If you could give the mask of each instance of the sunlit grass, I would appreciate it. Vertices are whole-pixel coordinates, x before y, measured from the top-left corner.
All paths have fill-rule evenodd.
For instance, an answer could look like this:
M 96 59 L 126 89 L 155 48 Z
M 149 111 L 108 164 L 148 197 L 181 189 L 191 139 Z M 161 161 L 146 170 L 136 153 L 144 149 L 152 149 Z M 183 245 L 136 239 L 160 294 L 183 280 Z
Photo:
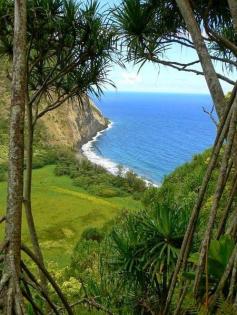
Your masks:
M 115 217 L 123 209 L 136 209 L 140 207 L 140 202 L 136 201 L 130 197 L 126 197 L 102 198 L 91 195 L 78 187 L 72 185 L 72 181 L 69 177 L 63 176 L 58 177 L 54 175 L 54 166 L 48 166 L 33 171 L 33 187 L 32 191 L 33 209 L 34 217 L 41 245 L 45 256 L 48 261 L 52 260 L 56 262 L 62 267 L 69 263 L 71 253 L 74 246 L 84 229 L 90 227 L 102 227 L 108 221 Z M 5 212 L 6 190 L 6 183 L 0 183 L 0 208 L 1 214 Z M 23 223 L 23 241 L 30 244 L 25 218 L 24 216 Z M 1 234 L 3 234 L 3 226 L 1 226 Z

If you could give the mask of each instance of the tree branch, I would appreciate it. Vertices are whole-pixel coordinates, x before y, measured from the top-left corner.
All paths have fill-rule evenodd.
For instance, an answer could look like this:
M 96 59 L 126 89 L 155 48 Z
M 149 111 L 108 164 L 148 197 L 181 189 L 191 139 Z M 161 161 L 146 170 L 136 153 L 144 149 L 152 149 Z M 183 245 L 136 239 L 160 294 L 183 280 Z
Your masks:
M 218 124 L 214 117 L 213 116 L 214 106 L 213 104 L 212 109 L 213 110 L 209 111 L 203 106 L 202 108 L 205 114 L 206 113 L 207 114 L 215 125 L 217 128 L 218 126 Z
M 199 63 L 199 61 L 196 61 L 185 64 L 179 63 L 172 61 L 162 60 L 158 58 L 151 56 L 147 56 L 146 54 L 146 58 L 153 62 L 161 64 L 175 69 L 179 71 L 189 72 L 199 75 L 205 76 L 204 72 L 194 69 L 187 68 L 190 66 Z M 235 81 L 232 80 L 228 78 L 221 74 L 217 73 L 216 73 L 218 78 L 230 84 L 231 85 L 235 85 Z
M 62 302 L 69 315 L 73 315 L 72 309 L 71 308 L 69 304 L 61 290 L 50 274 L 41 263 L 38 259 L 29 248 L 22 244 L 21 247 L 21 248 L 35 263 L 46 277 L 52 286 Z
M 98 303 L 92 298 L 82 298 L 82 299 L 70 305 L 72 308 L 78 305 L 83 304 L 87 304 L 92 307 L 97 309 L 98 310 L 102 311 L 109 315 L 114 315 L 113 313 L 102 305 Z M 62 308 L 59 308 L 58 311 L 60 311 L 60 312 L 64 310 L 63 306 Z

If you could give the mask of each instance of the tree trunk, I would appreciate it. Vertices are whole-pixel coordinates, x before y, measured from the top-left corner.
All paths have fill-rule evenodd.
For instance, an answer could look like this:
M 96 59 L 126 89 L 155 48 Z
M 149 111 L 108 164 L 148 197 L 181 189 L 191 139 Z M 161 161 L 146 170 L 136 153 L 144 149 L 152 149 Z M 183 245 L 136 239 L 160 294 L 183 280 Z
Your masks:
M 204 41 L 201 34 L 201 31 L 195 19 L 195 17 L 189 1 L 185 0 L 176 0 L 177 4 L 185 22 L 188 30 L 191 35 L 193 43 L 199 57 L 205 78 L 215 106 L 217 114 L 221 118 L 225 105 L 225 99 L 223 91 L 219 81 L 210 56 Z
M 169 312 L 169 308 L 174 291 L 177 283 L 178 275 L 182 267 L 186 265 L 186 264 L 191 246 L 196 225 L 202 205 L 209 182 L 213 171 L 216 165 L 218 157 L 227 133 L 228 132 L 231 115 L 231 111 L 229 105 L 225 110 L 222 121 L 218 127 L 218 131 L 214 146 L 213 147 L 212 153 L 205 176 L 204 176 L 197 200 L 192 211 L 190 218 L 184 237 L 178 258 L 172 278 L 169 288 L 169 291 L 167 296 L 166 305 L 164 311 L 164 315 L 165 315 Z
M 232 16 L 233 20 L 233 24 L 236 35 L 237 33 L 237 1 L 235 0 L 228 0 L 229 8 L 230 8 L 230 12 Z
M 225 150 L 223 156 L 220 170 L 217 184 L 215 192 L 213 198 L 212 206 L 210 211 L 209 218 L 204 235 L 201 247 L 199 261 L 195 279 L 194 286 L 194 292 L 197 293 L 199 286 L 204 267 L 205 261 L 205 256 L 207 253 L 209 245 L 211 238 L 212 232 L 216 217 L 219 204 L 224 190 L 225 184 L 225 178 L 228 167 L 228 163 L 231 155 L 232 147 L 235 135 L 236 135 L 237 113 L 237 95 L 233 104 L 233 109 L 231 121 L 227 138 L 227 142 L 225 146 Z
M 5 238 L 8 243 L 8 247 L 6 251 L 4 262 L 4 269 L 1 283 L 4 279 L 10 278 L 6 281 L 7 287 L 3 290 L 5 301 L 5 308 L 4 312 L 7 314 L 15 314 L 19 315 L 24 314 L 23 304 L 19 281 L 20 275 L 21 241 L 22 204 L 23 194 L 23 174 L 24 152 L 24 118 L 26 98 L 26 17 L 26 0 L 15 0 L 14 19 L 14 33 L 13 56 L 12 92 L 11 108 L 10 113 L 9 148 L 9 164 L 8 187 Z
M 32 119 L 32 108 L 27 104 L 26 108 L 27 114 L 27 132 L 26 155 L 26 166 L 24 186 L 24 204 L 27 221 L 30 236 L 33 247 L 34 252 L 36 256 L 44 267 L 44 261 L 42 252 L 39 243 L 33 216 L 32 211 L 32 202 L 31 198 L 32 186 L 32 173 L 33 151 L 33 143 L 34 131 Z M 47 280 L 40 270 L 39 272 L 42 286 L 47 293 Z

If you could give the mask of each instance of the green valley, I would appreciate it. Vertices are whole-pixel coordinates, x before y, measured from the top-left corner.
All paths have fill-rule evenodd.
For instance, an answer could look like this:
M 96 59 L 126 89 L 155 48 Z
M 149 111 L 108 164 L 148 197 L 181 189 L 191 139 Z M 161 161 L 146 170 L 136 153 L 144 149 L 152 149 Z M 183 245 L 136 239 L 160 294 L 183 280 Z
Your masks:
M 61 176 L 59 177 L 54 175 L 54 165 L 50 165 L 33 171 L 33 189 L 32 193 L 33 205 L 33 209 L 35 220 L 40 242 L 47 261 L 54 261 L 61 267 L 69 263 L 72 250 L 84 229 L 91 227 L 97 227 L 101 228 L 105 223 L 111 220 L 120 213 L 122 209 L 138 209 L 141 205 L 139 201 L 135 201 L 131 196 L 123 197 L 101 198 L 90 194 L 84 190 L 72 184 L 72 180 L 67 176 Z M 5 212 L 6 190 L 6 182 L 0 182 L 0 204 L 1 214 Z M 30 243 L 25 218 L 23 224 L 23 240 L 28 244 Z M 3 235 L 2 229 L 0 234 Z

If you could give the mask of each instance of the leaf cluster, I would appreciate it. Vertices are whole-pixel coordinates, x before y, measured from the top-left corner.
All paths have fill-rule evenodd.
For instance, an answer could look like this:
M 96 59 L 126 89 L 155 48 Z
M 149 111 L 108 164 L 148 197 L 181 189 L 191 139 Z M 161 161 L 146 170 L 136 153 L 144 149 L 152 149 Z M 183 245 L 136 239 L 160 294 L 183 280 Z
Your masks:
M 147 61 L 159 62 L 161 58 L 163 62 L 167 51 L 174 44 L 179 44 L 183 47 L 194 48 L 186 26 L 178 8 L 175 0 L 158 1 L 152 0 L 123 0 L 121 5 L 117 6 L 113 11 L 113 20 L 115 24 L 121 40 L 121 44 L 126 50 L 126 59 L 142 65 Z M 210 51 L 215 57 L 224 58 L 223 63 L 223 67 L 233 71 L 233 67 L 229 66 L 228 60 L 236 60 L 236 57 L 230 49 L 220 41 L 207 34 L 207 29 L 209 29 L 217 34 L 236 44 L 237 39 L 234 30 L 228 4 L 226 0 L 207 1 L 199 0 L 197 1 L 191 1 L 195 17 L 201 29 L 207 40 L 207 45 Z M 166 59 L 167 63 L 170 60 Z M 175 66 L 179 65 L 176 62 Z
M 51 103 L 47 105 L 50 110 L 54 108 L 67 98 L 80 97 L 85 93 L 95 93 L 98 97 L 102 92 L 102 86 L 112 83 L 107 78 L 112 59 L 112 54 L 114 50 L 114 32 L 106 14 L 102 12 L 97 1 L 88 1 L 83 4 L 73 0 L 29 0 L 27 3 L 27 32 L 28 52 L 27 56 L 28 74 L 28 85 L 29 103 L 34 106 L 37 116 L 41 110 L 43 116 L 44 110 L 38 106 L 42 96 Z M 12 59 L 13 35 L 13 0 L 0 1 L 0 53 Z M 57 101 L 53 106 L 52 104 L 56 94 Z

